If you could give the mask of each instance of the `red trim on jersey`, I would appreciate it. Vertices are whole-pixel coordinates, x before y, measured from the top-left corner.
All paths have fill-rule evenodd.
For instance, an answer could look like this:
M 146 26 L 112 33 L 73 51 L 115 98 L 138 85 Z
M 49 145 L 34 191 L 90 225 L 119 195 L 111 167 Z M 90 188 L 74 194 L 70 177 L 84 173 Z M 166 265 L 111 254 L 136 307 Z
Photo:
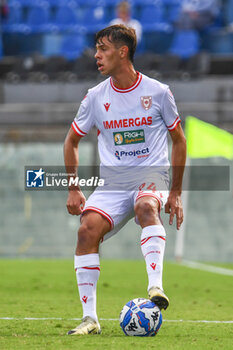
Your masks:
M 111 226 L 111 230 L 114 226 L 114 222 L 110 215 L 105 212 L 102 210 L 98 208 L 91 206 L 86 207 L 83 211 L 82 214 L 86 211 L 94 211 L 100 214 L 105 217 L 110 224 Z
M 135 83 L 131 86 L 129 88 L 123 89 L 117 88 L 114 84 L 112 78 L 110 78 L 110 82 L 111 86 L 114 90 L 115 91 L 121 93 L 127 93 L 132 91 L 137 88 L 140 83 L 142 79 L 142 74 L 138 72 L 137 73 L 137 79 Z
M 160 198 L 154 194 L 152 193 L 141 193 L 143 194 L 139 194 L 136 198 L 136 201 L 140 198 L 147 196 L 153 197 L 158 201 L 159 205 L 159 212 L 161 209 L 162 203 Z
M 167 130 L 171 131 L 175 130 L 179 123 L 181 123 L 181 120 L 178 120 L 178 121 L 174 127 L 170 129 Z
M 173 123 L 174 124 L 172 124 L 168 126 L 167 127 L 169 131 L 174 130 L 181 121 L 179 117 L 180 116 L 178 116 Z
M 81 130 L 78 126 L 74 120 L 71 125 L 73 129 L 76 133 L 77 134 L 82 137 L 86 135 L 86 133 Z
M 167 128 L 169 128 L 173 127 L 175 123 L 176 123 L 179 118 L 179 116 L 177 116 L 175 120 L 172 124 L 167 126 Z
M 98 130 L 97 128 L 97 136 L 99 136 L 100 132 L 99 128 Z
M 82 133 L 84 137 L 87 133 L 81 130 L 78 126 L 75 120 L 73 122 L 75 126 L 78 130 L 79 133 L 80 131 L 81 135 Z
M 83 137 L 84 135 L 79 134 L 76 129 L 74 125 L 73 124 L 72 122 L 71 126 L 73 130 L 78 136 Z
M 100 267 L 96 266 L 97 267 L 81 267 L 84 269 L 92 270 L 96 270 L 100 271 Z
M 80 129 L 75 120 L 73 121 L 75 125 L 81 133 L 87 134 L 85 132 Z

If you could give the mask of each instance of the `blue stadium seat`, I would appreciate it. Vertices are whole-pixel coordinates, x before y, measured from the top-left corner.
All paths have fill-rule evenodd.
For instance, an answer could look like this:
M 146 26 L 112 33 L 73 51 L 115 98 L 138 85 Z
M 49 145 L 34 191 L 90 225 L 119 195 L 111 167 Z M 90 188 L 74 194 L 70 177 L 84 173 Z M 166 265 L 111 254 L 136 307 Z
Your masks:
M 50 6 L 59 7 L 57 6 L 62 6 L 64 3 L 64 1 L 62 0 L 63 1 L 59 0 L 46 0 Z
M 163 0 L 164 5 L 168 6 L 180 4 L 181 5 L 182 4 L 182 0 Z
M 3 55 L 3 51 L 2 40 L 0 40 L 0 59 L 2 59 Z
M 34 6 L 29 8 L 28 16 L 26 24 L 28 27 L 28 32 L 33 33 L 40 33 L 47 32 L 49 29 L 48 22 L 49 24 L 49 10 L 47 6 Z
M 151 23 L 158 23 L 163 22 L 164 19 L 163 14 L 164 16 L 163 8 L 160 3 L 157 5 L 146 5 L 142 10 L 142 12 L 140 18 L 142 24 Z
M 205 49 L 212 53 L 217 54 L 233 54 L 233 33 L 222 30 L 223 31 L 218 31 L 206 33 L 203 37 L 203 49 Z
M 148 32 L 144 32 L 142 41 L 144 46 L 144 48 L 143 48 L 145 52 L 152 52 L 158 54 L 163 54 L 167 53 L 171 45 L 171 44 L 173 37 L 173 32 L 161 31 L 155 30 L 157 31 Z
M 104 6 L 95 6 L 97 7 L 89 6 L 91 7 L 86 7 L 84 15 L 82 19 L 82 25 L 86 27 L 88 33 L 93 33 L 103 28 L 108 25 L 108 19 L 106 15 L 106 10 Z
M 2 28 L 3 32 L 8 33 L 13 33 L 22 32 L 23 26 L 23 13 L 21 5 L 20 6 L 19 2 L 11 1 L 8 6 L 9 6 L 9 13 L 6 19 L 3 19 L 2 26 Z
M 163 4 L 164 0 L 133 0 L 129 2 L 133 5 L 140 6 L 142 6 L 153 5 L 157 3 L 161 4 L 162 2 Z
M 231 24 L 232 26 L 233 22 L 233 0 L 227 0 L 225 3 L 224 16 L 226 25 L 230 25 Z
M 30 6 L 33 0 L 17 0 L 18 3 L 23 7 Z M 15 0 L 9 0 L 8 3 L 10 6 L 11 4 L 11 3 L 15 2 Z
M 37 6 L 42 2 L 46 3 L 51 6 L 59 6 L 70 3 L 71 1 L 75 2 L 76 0 L 9 0 L 9 3 L 13 2 L 11 1 L 16 1 L 20 3 L 22 7 L 30 7 Z M 80 0 L 77 0 L 78 1 Z
M 51 23 L 53 31 L 57 31 L 64 32 L 64 31 L 73 32 L 79 31 L 81 26 L 80 25 L 79 16 L 78 11 L 79 13 L 79 7 L 77 6 L 66 5 L 58 7 L 54 18 Z
M 86 46 L 85 36 L 81 35 L 73 34 L 69 34 L 71 35 L 65 35 L 61 44 L 60 53 L 60 54 L 68 60 L 73 60 L 81 56 L 83 52 L 87 45 Z
M 91 7 L 101 6 L 105 6 L 109 3 L 114 4 L 116 4 L 120 1 L 118 0 L 73 0 L 77 2 L 77 4 L 84 6 Z
M 143 27 L 143 31 L 145 32 L 160 31 L 170 31 L 171 27 L 168 23 L 164 18 L 164 9 L 163 5 L 161 1 L 158 1 L 153 4 L 146 5 L 141 9 L 141 13 L 139 19 Z
M 22 7 L 28 7 L 28 8 L 30 7 L 42 5 L 42 3 L 45 3 L 49 0 L 16 0 Z M 11 0 L 11 1 L 8 2 L 11 3 L 12 1 L 16 1 L 15 0 Z
M 79 5 L 80 0 L 46 0 L 49 4 L 51 6 L 57 7 L 64 6 L 75 6 Z
M 200 46 L 199 39 L 199 35 L 196 31 L 192 30 L 177 30 L 174 35 L 173 41 L 170 48 L 169 53 L 170 53 L 179 57 L 183 59 L 187 59 L 193 56 L 199 52 L 199 44 Z
M 179 0 L 164 0 L 166 5 L 166 17 L 169 22 L 172 23 L 176 22 L 179 18 L 181 11 L 182 6 L 182 2 Z

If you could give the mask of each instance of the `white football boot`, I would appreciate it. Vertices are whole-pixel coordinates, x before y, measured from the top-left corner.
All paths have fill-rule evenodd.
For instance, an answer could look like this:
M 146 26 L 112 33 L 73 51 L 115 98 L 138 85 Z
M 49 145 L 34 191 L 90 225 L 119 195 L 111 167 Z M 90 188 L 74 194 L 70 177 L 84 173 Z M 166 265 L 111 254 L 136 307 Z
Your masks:
M 163 290 L 162 290 L 158 287 L 151 287 L 148 292 L 149 299 L 153 302 L 161 309 L 162 309 L 166 310 L 169 305 L 169 300 L 167 296 L 165 294 Z
M 99 322 L 95 321 L 95 320 L 88 316 L 87 316 L 82 319 L 82 323 L 79 325 L 74 329 L 71 330 L 66 334 L 71 335 L 79 335 L 96 334 L 100 334 L 101 332 L 101 330 Z

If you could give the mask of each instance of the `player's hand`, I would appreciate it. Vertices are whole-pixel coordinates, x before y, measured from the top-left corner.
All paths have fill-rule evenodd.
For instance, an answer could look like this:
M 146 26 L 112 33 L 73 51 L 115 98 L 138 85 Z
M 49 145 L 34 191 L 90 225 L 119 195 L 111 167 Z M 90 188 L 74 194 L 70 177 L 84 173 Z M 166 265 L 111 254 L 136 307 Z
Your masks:
M 86 201 L 85 197 L 81 191 L 77 190 L 73 190 L 69 191 L 67 202 L 67 208 L 68 212 L 72 215 L 80 215 L 82 212 L 85 205 L 85 201 Z
M 167 202 L 165 206 L 165 213 L 171 214 L 170 215 L 169 220 L 169 224 L 172 225 L 175 214 L 176 216 L 176 227 L 178 231 L 183 221 L 183 209 L 182 205 L 181 196 L 177 191 L 171 191 L 169 194 Z

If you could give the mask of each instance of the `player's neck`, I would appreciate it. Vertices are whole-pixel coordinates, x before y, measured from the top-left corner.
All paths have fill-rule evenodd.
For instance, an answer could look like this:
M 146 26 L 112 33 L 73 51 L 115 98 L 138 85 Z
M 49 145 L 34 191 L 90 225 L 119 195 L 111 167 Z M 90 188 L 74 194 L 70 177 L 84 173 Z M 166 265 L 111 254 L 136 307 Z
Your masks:
M 138 75 L 133 66 L 134 65 L 127 67 L 127 69 L 122 70 L 114 75 L 112 77 L 113 83 L 117 88 L 122 89 L 126 89 L 132 86 L 136 83 L 138 76 Z

